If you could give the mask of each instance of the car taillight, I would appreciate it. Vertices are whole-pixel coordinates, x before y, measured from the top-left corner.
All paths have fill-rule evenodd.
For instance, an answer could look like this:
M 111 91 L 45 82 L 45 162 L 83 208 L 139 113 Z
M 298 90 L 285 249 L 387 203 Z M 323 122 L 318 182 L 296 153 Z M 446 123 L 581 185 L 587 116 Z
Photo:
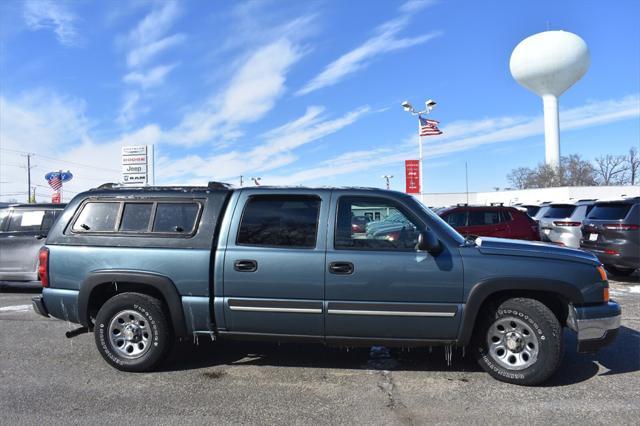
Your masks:
M 602 226 L 606 229 L 613 230 L 622 230 L 626 231 L 633 230 L 639 230 L 640 226 L 636 224 L 606 224 Z
M 616 250 L 610 249 L 605 249 L 604 252 L 606 254 L 613 255 L 617 255 L 620 253 Z
M 581 222 L 562 221 L 553 221 L 554 225 L 559 226 L 563 226 L 576 227 L 581 225 Z
M 49 287 L 49 278 L 48 274 L 49 264 L 48 266 L 49 260 L 49 249 L 46 247 L 42 247 L 39 252 L 39 261 L 38 272 L 43 289 Z

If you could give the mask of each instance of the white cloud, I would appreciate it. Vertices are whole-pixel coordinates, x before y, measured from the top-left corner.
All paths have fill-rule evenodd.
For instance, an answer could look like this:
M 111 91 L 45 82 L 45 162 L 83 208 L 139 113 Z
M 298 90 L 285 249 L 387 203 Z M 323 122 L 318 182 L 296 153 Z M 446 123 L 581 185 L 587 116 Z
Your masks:
M 155 5 L 151 11 L 131 30 L 125 39 L 128 50 L 126 60 L 129 71 L 123 78 L 124 83 L 137 85 L 142 90 L 148 90 L 162 85 L 170 72 L 179 64 L 177 63 L 158 65 L 151 64 L 164 52 L 182 43 L 187 39 L 183 33 L 167 34 L 181 13 L 178 3 L 174 1 L 167 1 Z M 127 127 L 138 117 L 150 108 L 140 108 L 141 101 L 146 94 L 140 91 L 129 89 L 126 94 L 116 120 L 121 125 Z
M 443 135 L 425 139 L 425 158 L 437 158 L 487 145 L 505 142 L 516 142 L 522 139 L 544 134 L 543 120 L 542 116 L 525 117 L 513 117 L 487 118 L 474 121 L 458 121 L 442 127 Z M 317 166 L 287 175 L 266 176 L 265 181 L 274 184 L 284 184 L 293 185 L 311 182 L 320 182 L 323 178 L 354 173 L 389 164 L 401 164 L 405 159 L 417 157 L 417 138 L 414 132 L 393 148 L 381 147 L 363 151 L 345 152 L 334 158 L 321 162 Z M 640 95 L 635 94 L 618 99 L 596 102 L 591 102 L 582 106 L 561 110 L 560 114 L 561 130 L 566 131 L 611 123 L 640 117 Z
M 321 107 L 310 107 L 303 116 L 277 128 L 263 134 L 260 138 L 261 143 L 253 149 L 246 151 L 235 150 L 205 158 L 195 155 L 191 155 L 178 160 L 171 158 L 160 158 L 160 166 L 163 171 L 164 178 L 172 182 L 197 179 L 201 181 L 233 179 L 238 176 L 253 173 L 270 171 L 295 162 L 298 158 L 293 151 L 302 146 L 321 139 L 350 125 L 370 112 L 370 107 L 363 106 L 340 117 L 332 119 L 328 119 L 322 115 L 325 110 Z
M 34 31 L 44 29 L 53 31 L 61 44 L 67 46 L 73 46 L 77 44 L 79 39 L 75 24 L 78 18 L 70 11 L 65 3 L 46 0 L 30 0 L 24 3 L 23 16 L 25 23 L 30 30 Z
M 0 200 L 16 199 L 20 201 L 26 201 L 26 170 L 20 166 L 27 166 L 23 153 L 37 153 L 32 158 L 32 184 L 36 186 L 39 200 L 43 201 L 52 194 L 47 187 L 44 174 L 53 170 L 71 170 L 75 178 L 65 185 L 65 201 L 76 192 L 92 187 L 109 180 L 114 181 L 119 178 L 119 141 L 101 144 L 95 143 L 90 136 L 91 124 L 85 116 L 85 102 L 79 99 L 61 95 L 45 90 L 34 90 L 11 99 L 4 96 L 0 98 L 0 185 Z
M 127 56 L 127 63 L 129 67 L 134 68 L 143 66 L 150 62 L 155 57 L 164 51 L 180 44 L 186 39 L 186 35 L 178 33 L 173 35 L 162 38 L 162 39 L 139 45 L 130 51 Z
M 404 29 L 409 23 L 411 14 L 434 3 L 430 1 L 409 1 L 400 8 L 401 12 L 400 16 L 384 23 L 377 28 L 374 35 L 356 48 L 344 54 L 330 64 L 295 94 L 304 95 L 319 89 L 336 84 L 348 76 L 368 66 L 376 58 L 387 53 L 407 48 L 424 43 L 442 34 L 436 30 L 416 37 L 404 38 L 398 38 L 398 33 Z
M 244 61 L 222 93 L 214 96 L 197 109 L 186 114 L 179 125 L 169 132 L 168 143 L 195 145 L 207 142 L 223 142 L 237 138 L 242 134 L 239 128 L 241 124 L 254 122 L 260 119 L 274 107 L 276 101 L 285 90 L 286 75 L 289 69 L 300 57 L 299 49 L 286 39 L 280 39 L 258 49 Z
M 123 80 L 127 83 L 139 85 L 142 89 L 146 89 L 163 84 L 166 77 L 177 65 L 176 63 L 173 64 L 157 66 L 145 72 L 141 71 L 133 71 L 124 76 Z

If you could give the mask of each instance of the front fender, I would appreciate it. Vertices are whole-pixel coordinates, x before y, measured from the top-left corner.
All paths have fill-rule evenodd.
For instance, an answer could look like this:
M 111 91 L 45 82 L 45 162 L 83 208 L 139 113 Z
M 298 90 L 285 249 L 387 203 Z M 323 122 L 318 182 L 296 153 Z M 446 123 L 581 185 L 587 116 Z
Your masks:
M 507 277 L 502 277 L 484 280 L 479 282 L 473 286 L 464 305 L 461 323 L 458 335 L 458 344 L 465 347 L 470 341 L 480 309 L 485 301 L 492 295 L 502 291 L 530 291 L 550 293 L 562 296 L 565 299 L 574 304 L 580 304 L 584 303 L 584 297 L 579 288 L 566 282 L 558 280 L 539 278 Z

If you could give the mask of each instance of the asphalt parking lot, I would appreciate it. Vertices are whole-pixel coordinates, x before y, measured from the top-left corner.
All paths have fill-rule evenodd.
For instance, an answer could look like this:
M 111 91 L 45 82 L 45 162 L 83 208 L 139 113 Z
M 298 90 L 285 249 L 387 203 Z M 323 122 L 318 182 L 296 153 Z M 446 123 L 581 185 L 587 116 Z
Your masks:
M 95 348 L 92 334 L 83 334 L 69 340 L 63 334 L 73 326 L 61 321 L 39 317 L 30 308 L 30 298 L 39 292 L 37 288 L 0 286 L 0 424 L 140 423 L 297 423 L 419 424 L 428 423 L 534 423 L 637 424 L 640 413 L 640 278 L 636 276 L 626 280 L 611 282 L 611 295 L 623 306 L 623 325 L 615 344 L 594 355 L 576 354 L 574 336 L 568 331 L 565 336 L 565 357 L 559 372 L 544 386 L 529 388 L 503 384 L 492 379 L 458 351 L 454 352 L 452 366 L 446 364 L 443 349 L 381 352 L 359 349 L 350 351 L 313 345 L 214 342 L 204 339 L 179 345 L 171 361 L 160 372 L 137 374 L 117 372 L 104 362 Z

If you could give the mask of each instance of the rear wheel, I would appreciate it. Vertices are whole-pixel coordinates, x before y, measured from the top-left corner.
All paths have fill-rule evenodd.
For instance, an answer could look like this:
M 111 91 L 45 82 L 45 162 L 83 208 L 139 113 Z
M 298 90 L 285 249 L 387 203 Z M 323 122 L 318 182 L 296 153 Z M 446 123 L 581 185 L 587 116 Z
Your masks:
M 474 337 L 473 351 L 481 367 L 496 379 L 510 383 L 524 385 L 534 385 L 544 382 L 555 372 L 561 359 L 562 349 L 562 329 L 557 319 L 548 307 L 536 300 L 525 298 L 511 298 L 500 304 L 495 310 L 486 310 Z
M 635 269 L 631 268 L 620 268 L 608 265 L 605 265 L 605 267 L 612 275 L 617 276 L 621 276 L 626 277 L 631 275 L 634 273 Z
M 97 315 L 94 330 L 96 344 L 100 353 L 108 363 L 119 370 L 135 372 L 152 370 L 165 358 L 171 346 L 173 340 L 169 324 L 161 303 L 158 299 L 144 294 L 136 293 L 122 293 L 111 298 L 102 306 Z

